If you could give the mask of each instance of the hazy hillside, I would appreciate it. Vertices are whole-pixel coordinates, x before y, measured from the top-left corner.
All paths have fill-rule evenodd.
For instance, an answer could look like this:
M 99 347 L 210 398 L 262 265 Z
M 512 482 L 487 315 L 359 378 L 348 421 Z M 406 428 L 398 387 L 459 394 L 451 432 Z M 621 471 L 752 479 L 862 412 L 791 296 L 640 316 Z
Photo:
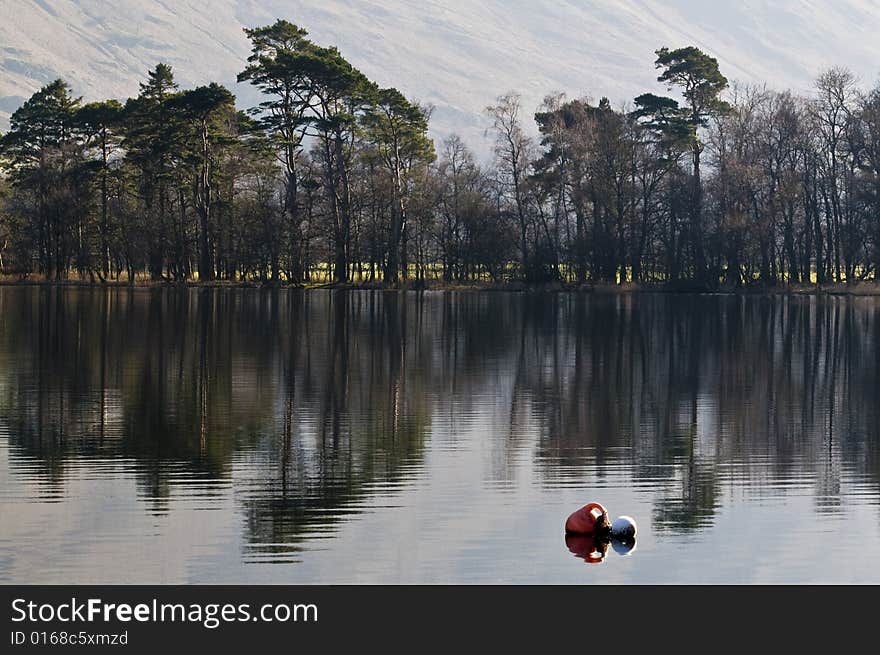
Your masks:
M 265 24 L 280 16 L 306 27 L 320 44 L 336 44 L 351 61 L 380 83 L 397 86 L 408 95 L 436 105 L 434 131 L 437 136 L 458 130 L 478 149 L 485 149 L 483 107 L 500 93 L 512 88 L 522 92 L 530 110 L 550 91 L 561 90 L 573 95 L 608 96 L 617 104 L 656 86 L 652 62 L 656 47 L 696 44 L 719 57 L 727 77 L 768 82 L 774 86 L 808 87 L 816 72 L 829 64 L 846 64 L 871 84 L 880 70 L 880 2 L 873 0 L 747 0 L 734 3 L 706 3 L 699 0 L 457 0 L 409 2 L 402 0 L 114 0 L 0 0 L 0 123 L 41 84 L 61 75 L 86 99 L 133 96 L 146 70 L 160 60 L 171 62 L 181 84 L 193 84 L 215 79 L 231 85 L 249 49 L 241 26 Z M 254 102 L 251 90 L 239 88 L 240 105 Z

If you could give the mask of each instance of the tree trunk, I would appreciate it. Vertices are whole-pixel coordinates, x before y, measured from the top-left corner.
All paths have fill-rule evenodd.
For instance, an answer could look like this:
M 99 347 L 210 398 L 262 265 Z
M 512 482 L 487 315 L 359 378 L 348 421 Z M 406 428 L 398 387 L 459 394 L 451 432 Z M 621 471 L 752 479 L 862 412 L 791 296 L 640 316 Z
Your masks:
M 198 269 L 200 282 L 214 281 L 213 255 L 210 236 L 211 200 L 210 167 L 210 154 L 207 119 L 202 120 L 202 166 L 199 180 L 197 184 L 197 204 L 200 221 L 199 244 L 199 262 Z

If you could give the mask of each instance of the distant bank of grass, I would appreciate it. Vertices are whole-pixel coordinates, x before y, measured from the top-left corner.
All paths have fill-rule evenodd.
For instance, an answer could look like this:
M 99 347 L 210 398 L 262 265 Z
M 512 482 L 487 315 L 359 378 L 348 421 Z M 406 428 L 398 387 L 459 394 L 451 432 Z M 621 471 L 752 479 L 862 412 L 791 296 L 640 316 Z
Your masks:
M 530 285 L 517 281 L 494 282 L 487 280 L 456 282 L 446 282 L 441 279 L 419 280 L 408 280 L 392 288 L 379 282 L 366 280 L 341 283 L 319 280 L 296 284 L 285 281 L 276 282 L 255 280 L 218 280 L 207 282 L 189 280 L 181 282 L 172 280 L 153 280 L 147 275 L 137 276 L 131 281 L 125 278 L 102 282 L 84 277 L 71 277 L 62 281 L 50 280 L 34 275 L 26 277 L 0 274 L 0 286 L 40 286 L 144 288 L 188 287 L 193 288 L 271 288 L 316 289 L 391 290 L 416 291 L 497 291 L 538 293 L 587 292 L 602 294 L 625 294 L 649 292 L 678 293 L 801 295 L 880 296 L 880 282 L 872 280 L 853 283 L 799 284 L 785 284 L 773 286 L 757 284 L 746 286 L 711 289 L 698 287 L 688 283 L 677 284 L 593 283 L 580 284 L 565 282 Z

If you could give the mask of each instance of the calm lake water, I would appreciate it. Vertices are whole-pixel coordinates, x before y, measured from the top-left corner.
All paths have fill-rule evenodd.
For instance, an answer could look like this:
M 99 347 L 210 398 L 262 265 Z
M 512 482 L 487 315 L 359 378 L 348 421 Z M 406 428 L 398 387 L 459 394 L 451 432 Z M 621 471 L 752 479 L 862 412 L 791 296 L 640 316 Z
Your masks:
M 0 583 L 49 583 L 880 583 L 880 299 L 638 295 L 630 296 L 226 290 L 103 290 L 0 287 Z M 603 562 L 592 566 L 569 551 L 562 531 L 567 514 L 590 501 L 602 502 L 612 515 L 629 514 L 639 523 L 638 547 L 626 558 L 609 549 Z

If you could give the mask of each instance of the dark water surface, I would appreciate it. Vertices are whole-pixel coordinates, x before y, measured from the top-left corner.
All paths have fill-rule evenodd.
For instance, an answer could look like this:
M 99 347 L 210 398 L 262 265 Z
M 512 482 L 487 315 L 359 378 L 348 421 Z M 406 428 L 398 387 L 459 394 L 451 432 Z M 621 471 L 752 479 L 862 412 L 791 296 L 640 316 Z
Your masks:
M 636 295 L 621 296 L 226 290 L 104 290 L 0 287 L 0 582 L 5 583 L 493 583 L 653 583 L 880 582 L 880 299 Z M 593 499 L 639 522 L 638 548 L 626 558 L 610 549 L 603 563 L 591 566 L 569 552 L 562 533 L 565 517 Z

